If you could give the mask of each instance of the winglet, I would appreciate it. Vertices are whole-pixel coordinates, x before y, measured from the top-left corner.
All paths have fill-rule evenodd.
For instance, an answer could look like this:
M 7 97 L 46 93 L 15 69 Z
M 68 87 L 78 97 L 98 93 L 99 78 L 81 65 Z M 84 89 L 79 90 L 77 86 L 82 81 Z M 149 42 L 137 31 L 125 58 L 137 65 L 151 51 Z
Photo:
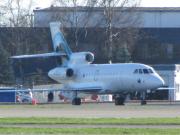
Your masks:
M 53 43 L 53 47 L 54 51 L 58 52 L 61 51 L 65 51 L 65 52 L 69 57 L 72 53 L 72 52 L 67 43 L 60 29 L 61 27 L 61 23 L 59 22 L 51 22 L 50 25 L 51 34 Z

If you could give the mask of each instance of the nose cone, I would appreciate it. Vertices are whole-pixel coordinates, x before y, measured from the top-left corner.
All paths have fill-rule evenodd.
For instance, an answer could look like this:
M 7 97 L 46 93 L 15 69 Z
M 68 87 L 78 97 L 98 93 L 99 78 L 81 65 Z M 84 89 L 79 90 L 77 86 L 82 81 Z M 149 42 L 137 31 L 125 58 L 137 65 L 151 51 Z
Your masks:
M 159 78 L 159 86 L 161 87 L 165 85 L 165 81 L 160 77 Z
M 154 80 L 154 83 L 156 88 L 163 87 L 165 84 L 164 80 L 159 76 L 156 76 Z

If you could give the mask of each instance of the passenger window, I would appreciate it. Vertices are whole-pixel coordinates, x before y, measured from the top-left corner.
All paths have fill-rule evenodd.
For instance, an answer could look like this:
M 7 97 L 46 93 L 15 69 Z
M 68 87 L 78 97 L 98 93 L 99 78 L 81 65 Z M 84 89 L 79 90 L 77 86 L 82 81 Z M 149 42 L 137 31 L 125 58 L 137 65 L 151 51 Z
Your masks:
M 143 73 L 142 69 L 139 69 L 139 74 L 142 74 Z
M 149 73 L 147 69 L 143 69 L 144 74 L 148 74 Z
M 134 73 L 137 74 L 138 73 L 138 69 L 135 69 Z

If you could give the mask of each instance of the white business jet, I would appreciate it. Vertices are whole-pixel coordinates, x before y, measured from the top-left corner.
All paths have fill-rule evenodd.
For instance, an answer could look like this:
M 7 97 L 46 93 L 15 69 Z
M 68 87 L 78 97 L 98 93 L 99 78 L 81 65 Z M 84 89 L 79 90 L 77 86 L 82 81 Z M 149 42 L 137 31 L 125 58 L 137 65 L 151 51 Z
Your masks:
M 79 52 L 73 53 L 69 47 L 62 34 L 60 30 L 60 26 L 61 24 L 57 22 L 52 22 L 54 23 L 50 23 L 51 32 L 53 41 L 54 49 L 58 53 L 61 47 L 66 53 L 68 60 L 64 62 L 64 67 L 57 67 L 49 71 L 48 76 L 54 80 L 58 82 L 63 84 L 62 91 L 74 91 L 74 96 L 72 100 L 72 105 L 80 105 L 82 100 L 78 97 L 78 93 L 97 94 L 111 94 L 115 95 L 115 105 L 123 105 L 125 100 L 125 95 L 130 92 L 137 91 L 142 93 L 149 89 L 156 89 L 164 85 L 164 81 L 156 72 L 153 68 L 147 65 L 134 63 L 112 64 L 91 64 L 94 59 L 94 55 L 89 52 Z M 142 100 L 142 104 L 146 103 L 144 97 Z
M 51 22 L 50 25 L 51 32 L 53 43 L 54 53 L 31 55 L 15 56 L 12 58 L 20 58 L 48 56 L 52 56 L 54 55 L 63 57 L 63 64 L 60 66 L 50 70 L 48 73 L 48 76 L 62 85 L 61 91 L 68 92 L 70 91 L 73 92 L 72 101 L 72 105 L 81 105 L 81 98 L 79 97 L 79 93 L 92 94 L 110 94 L 114 95 L 115 101 L 115 105 L 123 105 L 125 100 L 126 95 L 131 92 L 135 92 L 137 91 L 142 93 L 142 95 L 149 89 L 156 89 L 164 85 L 164 81 L 156 72 L 153 68 L 147 65 L 135 63 L 110 64 L 91 64 L 94 60 L 94 55 L 90 52 L 72 52 L 67 43 L 60 29 L 60 22 Z M 142 96 L 141 104 L 146 104 L 145 97 L 146 96 Z

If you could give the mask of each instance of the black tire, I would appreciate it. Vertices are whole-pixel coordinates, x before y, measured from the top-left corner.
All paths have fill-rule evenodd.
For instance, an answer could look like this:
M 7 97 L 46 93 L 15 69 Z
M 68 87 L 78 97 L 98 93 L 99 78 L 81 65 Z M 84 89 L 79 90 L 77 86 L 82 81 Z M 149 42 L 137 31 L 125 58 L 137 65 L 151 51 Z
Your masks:
M 29 103 L 29 100 L 27 99 L 23 99 L 22 102 L 25 103 Z
M 115 105 L 120 105 L 120 101 L 119 98 L 115 98 Z
M 72 105 L 81 105 L 81 99 L 79 98 L 74 98 L 72 101 Z
M 125 98 L 123 97 L 119 97 L 115 98 L 115 105 L 124 105 Z
M 147 104 L 146 100 L 141 100 L 141 105 L 146 105 Z

